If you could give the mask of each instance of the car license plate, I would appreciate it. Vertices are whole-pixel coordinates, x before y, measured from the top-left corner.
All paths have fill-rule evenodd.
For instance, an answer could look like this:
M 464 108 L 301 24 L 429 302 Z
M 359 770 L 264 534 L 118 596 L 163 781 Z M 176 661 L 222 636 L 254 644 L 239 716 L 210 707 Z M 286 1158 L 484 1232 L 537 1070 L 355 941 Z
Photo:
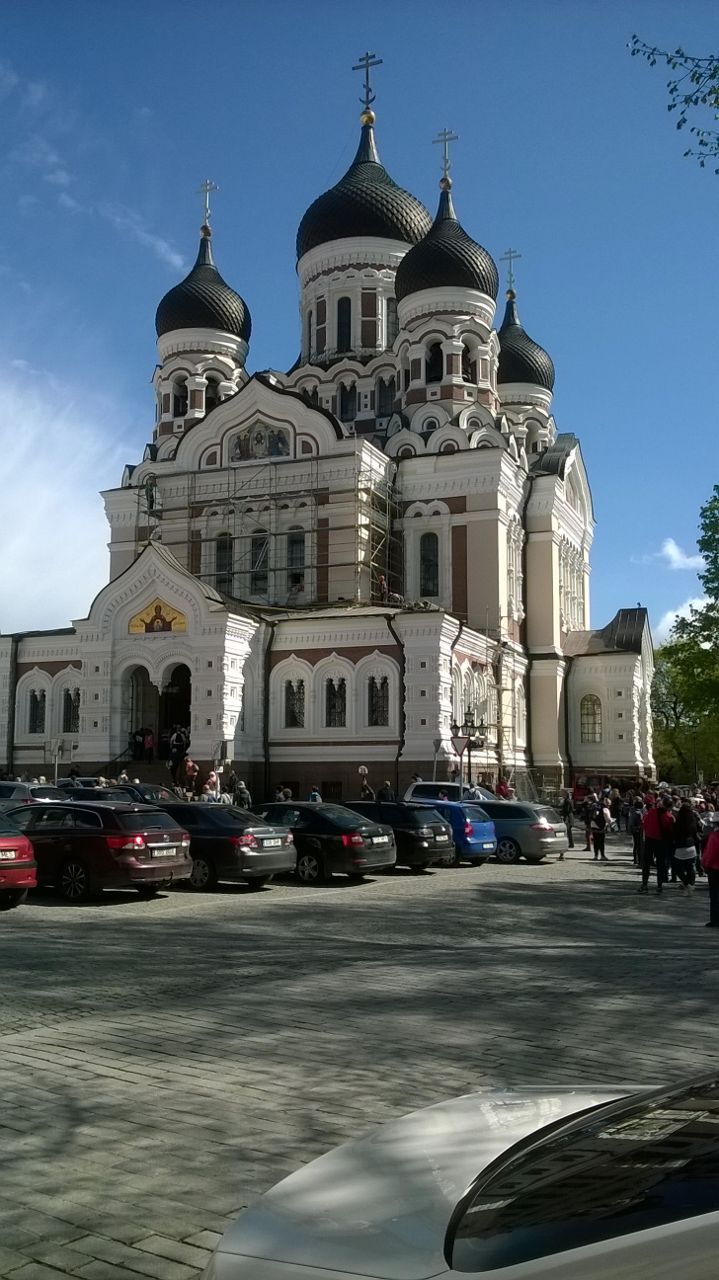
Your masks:
M 282 840 L 279 838 L 273 838 L 264 840 L 263 844 L 265 848 L 274 847 L 280 847 L 282 844 Z
M 436 834 L 436 842 L 447 842 L 449 838 L 447 834 Z
M 176 847 L 167 848 L 163 847 L 161 848 L 156 848 L 152 850 L 153 857 L 166 857 L 175 856 L 177 852 Z
M 389 843 L 389 838 L 386 834 L 381 836 L 371 838 L 373 844 L 385 844 Z
M 492 850 L 494 846 L 493 847 L 493 843 L 489 842 L 484 842 L 482 846 L 483 849 L 488 850 Z
M 7 861 L 11 860 L 15 860 L 17 851 L 15 850 L 4 850 L 0 852 L 0 860 Z

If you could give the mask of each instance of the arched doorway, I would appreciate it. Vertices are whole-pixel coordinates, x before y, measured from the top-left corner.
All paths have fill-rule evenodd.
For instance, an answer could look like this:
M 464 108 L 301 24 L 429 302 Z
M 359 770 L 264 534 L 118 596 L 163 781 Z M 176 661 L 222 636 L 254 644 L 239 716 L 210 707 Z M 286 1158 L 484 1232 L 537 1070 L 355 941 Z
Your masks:
M 151 683 L 147 669 L 142 666 L 136 666 L 129 674 L 128 686 L 129 694 L 128 723 L 128 734 L 133 760 L 143 760 L 142 738 L 147 730 L 151 730 L 156 737 L 157 727 L 159 694 L 156 686 Z
M 170 738 L 175 727 L 178 726 L 186 731 L 189 739 L 191 720 L 191 673 L 187 664 L 178 664 L 165 674 L 164 682 L 159 697 L 156 735 L 159 759 L 168 759 L 170 752 Z

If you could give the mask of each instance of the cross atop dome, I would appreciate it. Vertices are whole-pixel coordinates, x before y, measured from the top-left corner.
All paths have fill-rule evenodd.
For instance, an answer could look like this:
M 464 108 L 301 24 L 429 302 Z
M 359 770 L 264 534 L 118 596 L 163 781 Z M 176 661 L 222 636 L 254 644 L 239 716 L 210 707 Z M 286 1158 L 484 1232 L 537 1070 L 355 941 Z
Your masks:
M 382 59 L 377 59 L 375 54 L 368 51 L 359 58 L 357 64 L 352 67 L 353 71 L 364 71 L 364 92 L 360 100 L 363 106 L 362 123 L 374 123 L 374 114 L 371 110 L 371 104 L 375 101 L 376 95 L 371 87 L 370 78 L 370 69 L 384 64 Z M 365 116 L 372 118 L 365 120 Z
M 519 251 L 509 248 L 500 259 L 501 263 L 505 261 L 508 263 L 507 278 L 508 289 L 513 291 L 516 280 L 514 273 L 513 266 L 514 261 L 521 259 L 522 255 Z
M 443 145 L 443 168 L 441 185 L 451 183 L 449 176 L 449 172 L 451 165 L 449 150 L 449 144 L 459 140 L 459 136 L 446 128 L 437 135 L 433 141 L 433 145 Z
M 210 217 L 211 219 L 210 194 L 219 190 L 219 187 L 210 179 L 206 178 L 196 193 L 203 196 L 204 206 L 204 217 L 201 232 L 203 237 L 207 238 L 211 237 Z

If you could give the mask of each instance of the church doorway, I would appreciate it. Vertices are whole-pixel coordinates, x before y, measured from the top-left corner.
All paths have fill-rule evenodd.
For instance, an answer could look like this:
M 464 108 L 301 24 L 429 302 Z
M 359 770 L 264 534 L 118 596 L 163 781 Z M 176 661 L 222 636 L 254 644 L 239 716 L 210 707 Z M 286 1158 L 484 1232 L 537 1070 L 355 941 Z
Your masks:
M 165 683 L 159 696 L 157 731 L 158 756 L 162 759 L 168 759 L 170 754 L 170 738 L 176 726 L 185 730 L 189 738 L 191 719 L 191 673 L 187 664 L 178 664 L 165 676 Z
M 157 730 L 159 695 L 157 688 L 151 682 L 146 667 L 138 666 L 131 671 L 129 678 L 129 733 L 133 759 L 137 761 L 146 759 L 144 741 L 149 731 L 153 736 L 153 757 Z

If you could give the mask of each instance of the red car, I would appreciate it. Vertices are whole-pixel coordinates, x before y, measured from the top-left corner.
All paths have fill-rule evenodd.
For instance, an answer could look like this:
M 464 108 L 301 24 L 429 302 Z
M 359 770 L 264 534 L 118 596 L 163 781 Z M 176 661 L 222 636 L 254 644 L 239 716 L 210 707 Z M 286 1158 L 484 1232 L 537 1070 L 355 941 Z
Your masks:
M 28 890 L 37 886 L 36 864 L 33 847 L 29 840 L 4 814 L 0 814 L 0 911 L 8 910 L 22 904 L 27 897 Z

